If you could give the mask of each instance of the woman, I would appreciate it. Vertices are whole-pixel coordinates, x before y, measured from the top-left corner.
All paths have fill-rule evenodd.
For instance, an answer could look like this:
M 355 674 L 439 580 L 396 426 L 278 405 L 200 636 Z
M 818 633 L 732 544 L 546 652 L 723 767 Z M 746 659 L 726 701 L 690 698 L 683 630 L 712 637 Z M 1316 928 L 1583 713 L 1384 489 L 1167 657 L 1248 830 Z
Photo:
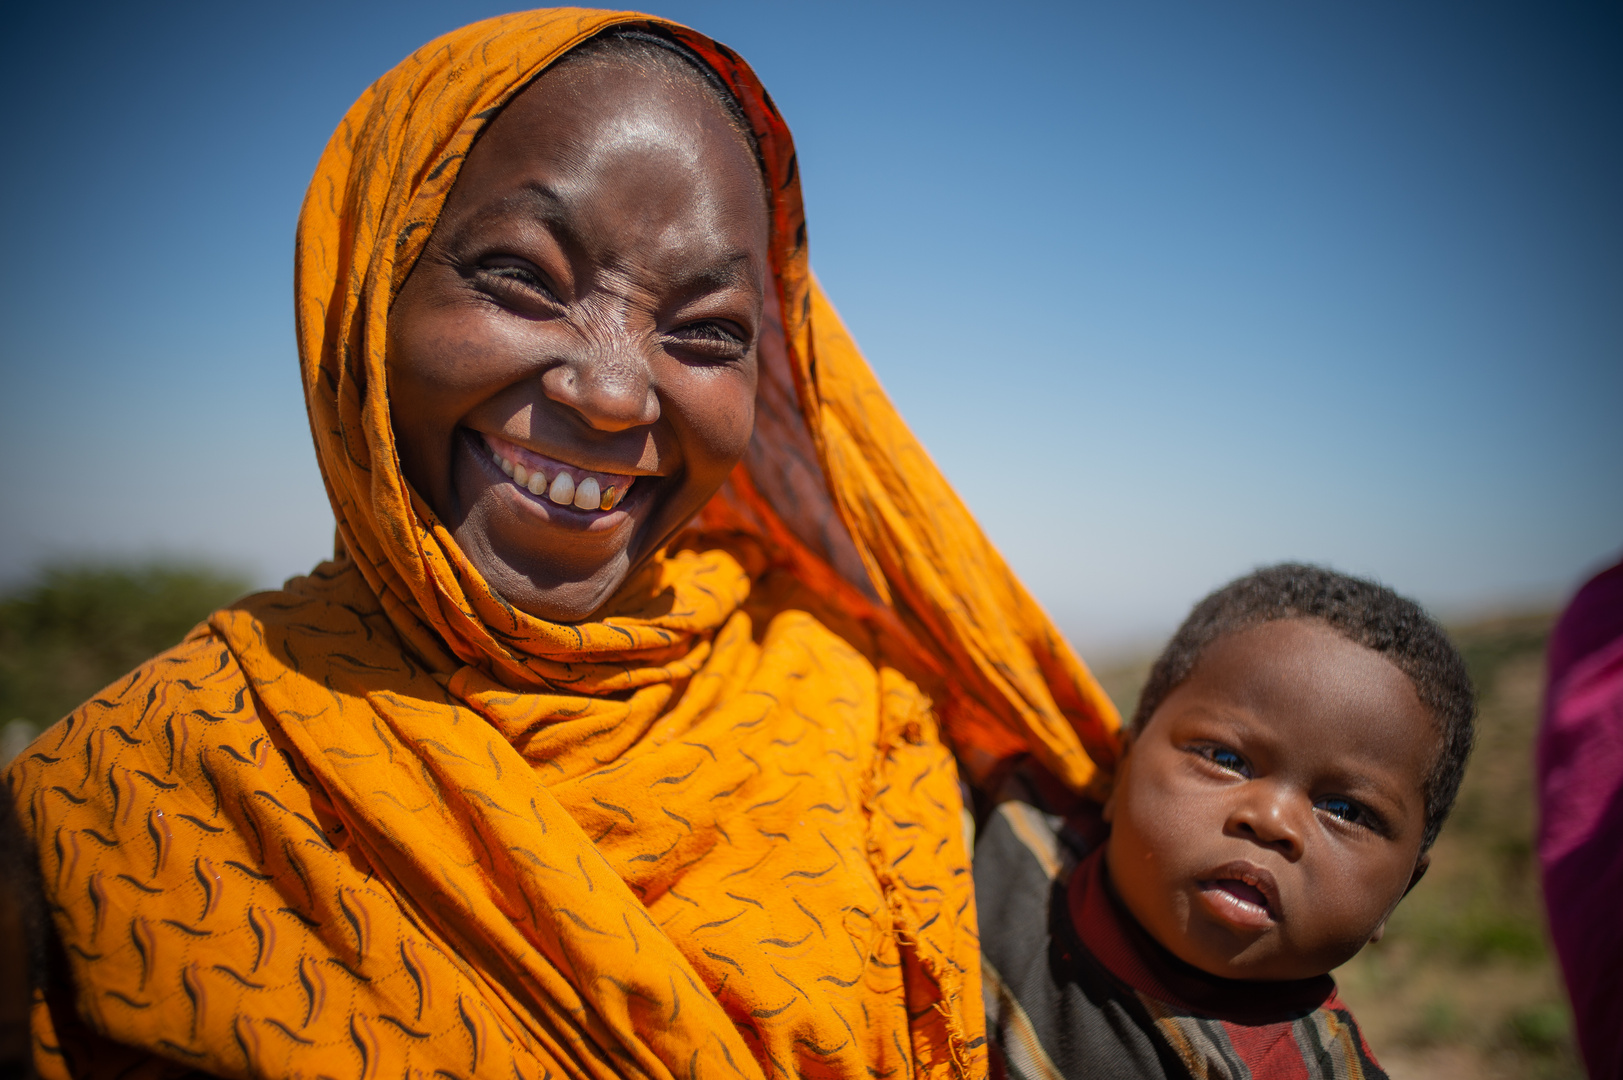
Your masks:
M 433 41 L 377 82 L 348 113 L 319 163 L 299 222 L 296 287 L 301 363 L 318 456 L 338 522 L 338 555 L 308 576 L 219 612 L 180 644 L 80 708 L 21 756 L 8 778 L 36 848 L 64 965 L 35 1007 L 36 1058 L 45 1076 L 156 1075 L 194 1070 L 219 1076 L 978 1076 L 986 1071 L 977 948 L 958 767 L 972 779 L 1024 752 L 1080 791 L 1113 759 L 1117 718 L 1104 695 L 1009 572 L 900 421 L 809 275 L 793 143 L 773 104 L 742 59 L 698 33 L 638 15 L 567 9 L 502 16 Z

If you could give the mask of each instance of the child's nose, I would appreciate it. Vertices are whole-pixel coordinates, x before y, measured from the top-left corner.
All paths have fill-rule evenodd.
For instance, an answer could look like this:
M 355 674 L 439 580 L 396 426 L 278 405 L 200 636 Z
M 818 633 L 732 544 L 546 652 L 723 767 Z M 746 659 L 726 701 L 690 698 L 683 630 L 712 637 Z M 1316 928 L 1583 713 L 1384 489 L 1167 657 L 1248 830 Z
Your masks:
M 1297 800 L 1279 786 L 1262 781 L 1244 785 L 1247 789 L 1231 812 L 1225 829 L 1225 833 L 1274 849 L 1291 861 L 1298 859 L 1303 852 L 1304 832 Z

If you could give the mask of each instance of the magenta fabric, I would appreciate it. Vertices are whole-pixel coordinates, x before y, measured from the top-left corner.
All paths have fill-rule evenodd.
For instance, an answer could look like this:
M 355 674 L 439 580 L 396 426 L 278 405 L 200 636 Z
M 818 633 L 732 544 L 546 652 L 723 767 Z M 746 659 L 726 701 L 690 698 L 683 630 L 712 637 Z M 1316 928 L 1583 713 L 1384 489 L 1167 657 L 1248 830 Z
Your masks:
M 1623 562 L 1590 580 L 1571 602 L 1552 632 L 1548 655 L 1548 687 L 1537 751 L 1540 815 L 1538 846 L 1551 934 L 1562 965 L 1572 1003 L 1579 1046 L 1592 1080 L 1623 1080 Z

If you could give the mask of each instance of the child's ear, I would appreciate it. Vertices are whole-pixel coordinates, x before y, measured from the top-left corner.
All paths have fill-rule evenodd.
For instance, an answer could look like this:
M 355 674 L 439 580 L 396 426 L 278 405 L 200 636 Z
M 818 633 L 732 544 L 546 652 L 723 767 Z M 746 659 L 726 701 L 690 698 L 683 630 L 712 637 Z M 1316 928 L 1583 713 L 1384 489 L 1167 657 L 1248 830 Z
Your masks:
M 1418 858 L 1410 880 L 1404 891 L 1403 896 L 1407 896 L 1418 883 L 1425 874 L 1430 865 L 1431 857 L 1430 852 L 1425 852 Z M 1371 944 L 1378 942 L 1383 937 L 1387 921 L 1390 916 L 1390 911 L 1387 917 L 1382 919 L 1372 934 L 1369 940 Z
M 1123 744 L 1111 782 L 1110 792 L 1101 810 L 1101 817 L 1104 823 L 1109 824 L 1113 822 L 1114 808 L 1118 793 L 1122 790 L 1124 780 L 1127 774 L 1129 752 L 1132 746 L 1133 734 L 1129 729 L 1123 733 Z
M 1407 895 L 1416 886 L 1425 874 L 1431 862 L 1431 855 L 1429 851 L 1419 855 L 1410 880 L 1404 891 L 1403 897 Z

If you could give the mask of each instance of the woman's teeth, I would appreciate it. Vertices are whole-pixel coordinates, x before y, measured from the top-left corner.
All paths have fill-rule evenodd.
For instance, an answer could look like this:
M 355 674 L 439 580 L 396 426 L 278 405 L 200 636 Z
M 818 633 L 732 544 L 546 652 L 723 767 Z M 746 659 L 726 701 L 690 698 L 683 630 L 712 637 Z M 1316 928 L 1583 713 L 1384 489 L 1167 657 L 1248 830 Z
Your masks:
M 595 477 L 587 476 L 578 483 L 568 471 L 560 469 L 550 481 L 542 469 L 532 471 L 522 464 L 513 462 L 496 450 L 491 448 L 492 458 L 507 476 L 536 496 L 544 496 L 557 505 L 572 505 L 579 509 L 608 511 L 616 507 L 630 485 L 611 485 L 604 490 Z
M 560 471 L 553 480 L 548 491 L 548 498 L 556 504 L 564 505 L 572 503 L 575 498 L 575 484 L 569 473 Z

